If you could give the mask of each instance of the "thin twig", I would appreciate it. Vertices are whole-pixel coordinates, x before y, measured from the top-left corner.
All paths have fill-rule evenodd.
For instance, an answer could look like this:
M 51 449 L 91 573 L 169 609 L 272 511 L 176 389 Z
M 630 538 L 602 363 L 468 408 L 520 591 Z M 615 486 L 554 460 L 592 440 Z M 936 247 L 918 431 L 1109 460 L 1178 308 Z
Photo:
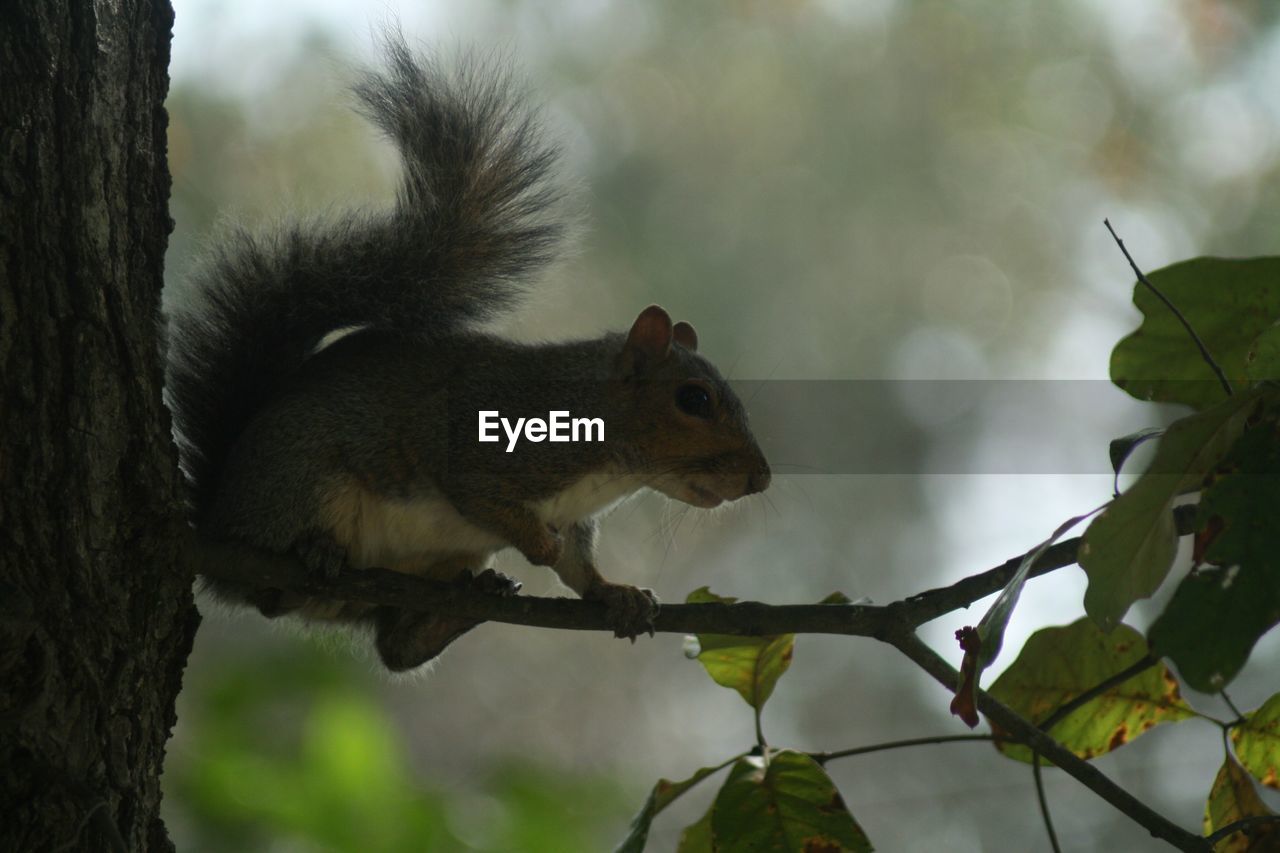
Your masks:
M 1041 757 L 1039 752 L 1033 751 L 1033 760 L 1032 764 L 1034 784 L 1041 813 L 1053 853 L 1061 853 L 1061 849 L 1055 832 L 1043 783 L 1041 768 Z
M 1231 724 L 1238 724 L 1244 720 L 1245 716 L 1229 697 L 1225 690 L 1220 690 L 1219 694 L 1235 717 Z
M 1206 837 L 1207 842 L 1212 845 L 1238 832 L 1251 833 L 1252 828 L 1258 825 L 1273 824 L 1280 824 L 1280 815 L 1256 815 L 1243 818 L 1227 825 L 1217 830 Z
M 908 747 L 959 742 L 992 742 L 995 736 L 988 734 L 958 734 L 915 738 L 881 743 L 860 747 L 834 751 L 808 754 L 818 763 L 824 765 L 828 762 L 837 759 Z
M 1108 803 L 1150 832 L 1154 837 L 1164 840 L 1177 849 L 1193 853 L 1208 853 L 1212 849 L 1201 836 L 1183 829 L 1143 803 L 1088 762 L 1078 757 L 1036 726 L 983 691 L 977 691 L 978 707 L 995 726 L 1019 740 L 1080 782 Z M 911 631 L 883 638 L 920 666 L 949 691 L 954 689 L 958 676 L 958 672 Z
M 767 763 L 769 748 L 764 736 L 761 720 L 761 708 L 758 702 L 754 707 L 754 719 L 757 744 Z
M 1104 218 L 1104 223 L 1140 281 L 1145 286 L 1170 310 L 1181 323 L 1199 349 L 1202 357 L 1214 373 L 1228 397 L 1233 394 L 1233 390 L 1224 372 L 1211 355 L 1206 346 L 1186 318 L 1168 298 L 1150 282 L 1138 266 L 1113 228 L 1108 220 Z
M 1060 721 L 1082 706 L 1157 664 L 1158 659 L 1148 654 L 1120 672 L 1100 682 L 1093 687 L 1081 693 L 1059 706 L 1039 724 L 1041 730 L 1048 732 Z

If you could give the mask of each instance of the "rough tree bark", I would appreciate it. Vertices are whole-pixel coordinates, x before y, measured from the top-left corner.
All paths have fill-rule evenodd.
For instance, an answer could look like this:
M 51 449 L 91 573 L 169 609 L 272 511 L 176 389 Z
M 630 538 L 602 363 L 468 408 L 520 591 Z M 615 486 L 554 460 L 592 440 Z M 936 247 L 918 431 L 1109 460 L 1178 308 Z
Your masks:
M 0 723 L 0 850 L 151 850 L 172 848 L 159 816 L 161 766 L 185 663 L 198 619 L 191 598 L 190 580 L 174 568 L 180 526 L 175 464 L 162 397 L 156 317 L 168 231 L 165 99 L 172 13 L 167 0 L 6 0 L 0 12 L 0 395 Z

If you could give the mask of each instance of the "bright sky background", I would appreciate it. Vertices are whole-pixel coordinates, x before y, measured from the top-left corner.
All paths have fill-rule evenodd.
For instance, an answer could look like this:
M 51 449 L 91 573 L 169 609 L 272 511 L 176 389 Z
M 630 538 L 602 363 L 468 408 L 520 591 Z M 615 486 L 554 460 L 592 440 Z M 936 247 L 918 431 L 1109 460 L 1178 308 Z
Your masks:
M 380 23 L 398 20 L 412 39 L 505 46 L 530 68 L 554 49 L 586 55 L 597 50 L 627 51 L 628 39 L 662 38 L 645 29 L 643 6 L 627 7 L 627 0 L 577 0 L 555 4 L 553 13 L 485 0 L 362 3 L 345 0 L 176 0 L 172 70 L 175 84 L 197 83 L 238 96 L 251 96 L 273 86 L 317 32 L 332 40 L 335 76 L 352 63 L 373 60 L 374 34 Z M 1080 218 L 1062 238 L 1072 253 L 1071 279 L 1036 310 L 1050 318 L 1015 318 L 1014 322 L 1041 322 L 1057 331 L 1024 360 L 990 363 L 973 339 L 938 325 L 921 326 L 890 347 L 895 378 L 1018 376 L 1057 379 L 1105 379 L 1110 346 L 1139 323 L 1138 313 L 1128 305 L 1131 278 L 1124 261 L 1101 224 L 1109 216 L 1142 266 L 1149 270 L 1203 252 L 1204 223 L 1176 208 L 1143 200 L 1120 202 L 1109 188 L 1084 182 L 1060 190 L 1087 200 Z M 1280 153 L 1280 27 L 1204 77 L 1185 21 L 1168 0 L 1079 0 L 1079 14 L 1096 18 L 1105 34 L 1092 49 L 1115 58 L 1127 85 L 1147 102 L 1166 104 L 1155 128 L 1181 175 L 1212 180 L 1262 172 Z M 1110 493 L 1106 476 L 932 476 L 927 485 L 931 533 L 938 541 L 944 573 L 952 579 L 994 565 L 1036 544 L 1066 518 L 1096 507 Z M 1082 612 L 1083 572 L 1067 569 L 1030 584 L 1008 632 L 1000 669 L 1031 632 L 1046 624 L 1067 622 Z M 856 11 L 855 26 L 879 27 L 900 8 L 900 0 L 826 0 L 821 7 Z M 953 659 L 952 630 L 980 618 L 985 602 L 926 627 L 925 639 Z M 1047 441 L 1085 443 L 1105 455 L 1099 432 L 1114 427 L 1084 414 Z M 1118 108 L 1087 73 L 1076 93 L 1095 110 L 1101 128 Z M 1000 458 L 1000 428 L 984 431 L 978 453 Z M 1131 424 L 1114 428 L 1113 436 L 1148 425 L 1142 405 L 1133 403 Z M 1259 656 L 1280 652 L 1280 632 L 1273 632 L 1258 648 Z M 938 290 L 956 287 L 955 268 L 944 263 Z M 602 20 L 613 24 L 608 41 L 591 36 Z M 760 348 L 786 351 L 789 340 L 765 341 Z M 835 530 L 810 530 L 807 539 L 834 538 Z M 1002 279 L 977 268 L 973 275 L 988 284 Z M 1054 98 L 1042 98 L 1046 114 L 1055 110 Z M 634 33 L 615 21 L 635 18 Z M 1027 97 L 1034 100 L 1036 79 L 1027 83 Z M 1240 186 L 1239 192 L 1258 192 L 1257 186 Z M 1007 290 L 1019 284 L 1004 278 Z M 1040 83 L 1054 83 L 1051 72 Z

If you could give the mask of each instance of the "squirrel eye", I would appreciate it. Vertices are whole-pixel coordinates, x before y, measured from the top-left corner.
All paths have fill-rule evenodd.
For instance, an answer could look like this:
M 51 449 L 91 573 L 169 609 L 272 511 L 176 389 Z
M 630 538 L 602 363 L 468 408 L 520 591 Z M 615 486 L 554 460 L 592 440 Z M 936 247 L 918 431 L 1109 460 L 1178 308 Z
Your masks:
M 688 383 L 679 387 L 676 392 L 675 399 L 676 404 L 681 411 L 689 415 L 706 419 L 710 419 L 712 414 L 712 404 L 710 392 L 702 385 L 695 383 Z

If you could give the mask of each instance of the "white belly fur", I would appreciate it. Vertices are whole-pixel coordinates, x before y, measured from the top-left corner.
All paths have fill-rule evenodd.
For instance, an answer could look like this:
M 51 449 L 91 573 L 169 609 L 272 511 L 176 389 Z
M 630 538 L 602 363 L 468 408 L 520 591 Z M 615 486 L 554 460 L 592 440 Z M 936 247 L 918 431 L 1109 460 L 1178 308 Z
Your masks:
M 601 472 L 587 475 L 563 491 L 531 507 L 541 520 L 556 527 L 563 527 L 575 522 L 601 513 L 643 488 L 643 483 L 634 475 Z
M 434 563 L 463 555 L 476 555 L 474 570 L 486 563 L 488 557 L 510 543 L 466 519 L 441 495 L 405 501 L 383 498 L 353 484 L 329 500 L 330 527 L 339 543 L 346 549 L 348 562 L 354 568 L 379 567 L 436 577 L 429 569 Z M 643 487 L 634 476 L 600 472 L 586 476 L 567 489 L 530 507 L 541 520 L 559 528 L 609 509 Z M 457 575 L 456 560 L 444 574 Z
M 465 554 L 476 555 L 477 568 L 488 556 L 507 544 L 496 535 L 474 525 L 462 517 L 444 497 L 436 496 L 407 501 L 384 498 L 353 485 L 329 502 L 330 519 L 335 536 L 346 549 L 348 562 L 354 568 L 377 567 L 435 576 L 428 568 L 435 562 Z M 446 575 L 455 575 L 458 568 L 454 566 Z

